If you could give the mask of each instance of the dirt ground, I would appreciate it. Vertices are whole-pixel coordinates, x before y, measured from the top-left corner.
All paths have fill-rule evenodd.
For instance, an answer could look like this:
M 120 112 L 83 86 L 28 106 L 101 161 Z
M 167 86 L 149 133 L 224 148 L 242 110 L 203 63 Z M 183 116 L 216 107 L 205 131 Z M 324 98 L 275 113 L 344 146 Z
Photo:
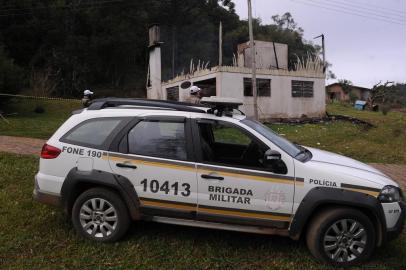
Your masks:
M 17 154 L 34 155 L 39 156 L 41 152 L 42 146 L 44 145 L 45 141 L 40 139 L 26 138 L 22 137 L 2 136 L 0 136 L 0 151 L 5 152 L 7 152 Z
M 382 164 L 372 163 L 370 165 L 376 168 L 386 174 L 390 177 L 396 181 L 405 188 L 406 188 L 406 164 Z

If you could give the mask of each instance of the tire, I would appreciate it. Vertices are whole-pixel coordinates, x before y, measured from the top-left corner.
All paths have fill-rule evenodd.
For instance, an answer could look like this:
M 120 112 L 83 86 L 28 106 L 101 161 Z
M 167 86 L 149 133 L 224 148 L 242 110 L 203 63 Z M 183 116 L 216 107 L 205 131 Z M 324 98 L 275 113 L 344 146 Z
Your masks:
M 101 188 L 92 188 L 82 193 L 76 200 L 73 206 L 72 213 L 72 222 L 74 227 L 78 234 L 88 239 L 100 242 L 113 242 L 118 240 L 124 236 L 128 229 L 130 224 L 130 219 L 126 205 L 117 193 L 107 189 Z
M 320 261 L 334 266 L 343 267 L 348 267 L 360 264 L 369 259 L 375 249 L 376 243 L 376 236 L 374 226 L 370 219 L 360 211 L 356 209 L 342 207 L 344 208 L 329 208 L 317 214 L 311 221 L 308 227 L 306 238 L 307 245 L 313 256 Z

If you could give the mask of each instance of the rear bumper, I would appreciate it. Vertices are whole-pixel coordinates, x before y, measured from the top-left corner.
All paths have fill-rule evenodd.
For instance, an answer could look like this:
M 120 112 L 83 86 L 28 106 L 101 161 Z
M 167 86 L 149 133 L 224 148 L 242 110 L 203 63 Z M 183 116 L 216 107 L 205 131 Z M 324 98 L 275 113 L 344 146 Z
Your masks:
M 406 216 L 406 201 L 401 201 L 400 200 L 399 205 L 401 209 L 401 214 L 396 224 L 393 228 L 387 230 L 386 235 L 386 240 L 389 241 L 394 239 L 398 237 L 402 232 L 404 227 Z
M 38 202 L 50 205 L 56 206 L 60 206 L 60 196 L 56 195 L 57 194 L 52 194 L 40 191 L 34 188 L 33 195 L 34 200 L 38 201 Z
M 48 204 L 48 205 L 59 206 L 61 205 L 60 201 L 60 197 L 59 194 L 52 193 L 43 191 L 41 191 L 37 182 L 37 178 L 35 178 L 35 184 L 33 192 L 33 199 L 41 203 Z

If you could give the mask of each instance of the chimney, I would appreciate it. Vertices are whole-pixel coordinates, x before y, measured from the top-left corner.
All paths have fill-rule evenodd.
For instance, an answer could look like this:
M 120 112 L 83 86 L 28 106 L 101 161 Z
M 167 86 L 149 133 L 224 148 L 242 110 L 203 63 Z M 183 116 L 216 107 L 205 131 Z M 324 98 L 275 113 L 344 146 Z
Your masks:
M 151 87 L 147 92 L 147 99 L 163 99 L 162 93 L 161 80 L 161 50 L 160 46 L 162 42 L 160 40 L 160 29 L 158 24 L 152 24 L 149 29 L 149 78 Z

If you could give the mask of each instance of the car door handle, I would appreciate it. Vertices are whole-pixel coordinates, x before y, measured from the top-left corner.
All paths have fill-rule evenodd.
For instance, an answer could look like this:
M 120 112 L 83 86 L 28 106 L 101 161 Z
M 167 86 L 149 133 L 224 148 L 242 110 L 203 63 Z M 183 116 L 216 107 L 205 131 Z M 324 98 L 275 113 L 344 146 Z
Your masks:
M 127 163 L 117 163 L 116 166 L 120 168 L 126 168 L 137 169 L 137 166 Z
M 212 175 L 203 174 L 202 173 L 201 178 L 206 179 L 220 180 L 224 180 L 224 177 Z

